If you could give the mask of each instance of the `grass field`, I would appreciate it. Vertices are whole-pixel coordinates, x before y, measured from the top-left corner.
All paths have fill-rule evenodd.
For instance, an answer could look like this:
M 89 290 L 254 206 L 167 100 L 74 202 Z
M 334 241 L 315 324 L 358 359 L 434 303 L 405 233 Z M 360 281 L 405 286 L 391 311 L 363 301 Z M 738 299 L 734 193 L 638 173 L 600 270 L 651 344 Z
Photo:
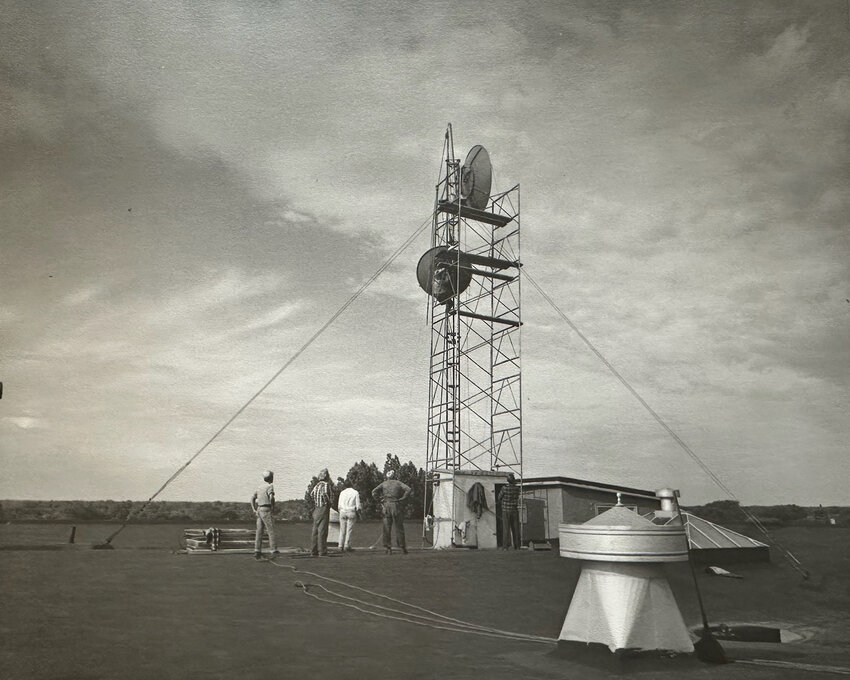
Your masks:
M 368 551 L 380 532 L 379 523 L 365 522 L 356 527 L 356 553 L 319 559 L 285 556 L 257 563 L 250 555 L 181 555 L 182 525 L 131 525 L 114 540 L 114 550 L 91 550 L 114 530 L 115 526 L 77 524 L 76 546 L 56 549 L 69 538 L 70 525 L 17 524 L 0 526 L 0 679 L 35 679 L 278 678 L 382 678 L 597 679 L 621 673 L 643 678 L 825 678 L 831 675 L 810 669 L 811 664 L 850 669 L 850 530 L 798 528 L 777 531 L 777 538 L 798 556 L 813 573 L 808 582 L 776 555 L 774 563 L 735 566 L 744 579 L 726 579 L 699 573 L 700 585 L 711 622 L 773 623 L 804 636 L 803 640 L 783 645 L 723 643 L 729 657 L 741 660 L 774 659 L 797 664 L 792 670 L 737 664 L 718 666 L 664 660 L 611 665 L 565 656 L 554 643 L 519 641 L 438 628 L 438 614 L 497 629 L 556 639 L 579 573 L 578 564 L 547 551 L 413 551 L 408 555 L 384 555 L 382 550 Z M 394 608 L 402 606 L 349 587 L 355 585 L 431 611 L 419 624 L 388 618 L 400 615 L 384 610 L 379 616 L 354 609 L 367 607 L 320 590 L 320 584 L 339 594 Z M 698 625 L 699 612 L 686 563 L 669 567 L 670 582 L 687 623 Z M 283 546 L 306 546 L 310 538 L 307 524 L 283 525 Z M 320 601 L 306 596 L 298 581 L 311 585 L 309 592 L 335 602 Z M 416 523 L 408 525 L 412 548 L 419 547 Z

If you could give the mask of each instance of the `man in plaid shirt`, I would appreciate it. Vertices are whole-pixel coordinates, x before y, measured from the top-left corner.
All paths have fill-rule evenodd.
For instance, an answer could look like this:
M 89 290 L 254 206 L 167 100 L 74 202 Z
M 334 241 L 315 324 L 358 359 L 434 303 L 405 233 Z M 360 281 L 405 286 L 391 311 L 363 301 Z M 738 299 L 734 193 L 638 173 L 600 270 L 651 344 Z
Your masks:
M 324 556 L 328 555 L 327 540 L 329 525 L 329 518 L 333 497 L 333 488 L 330 482 L 330 476 L 327 469 L 323 469 L 319 474 L 319 480 L 314 486 L 310 493 L 311 499 L 314 505 L 313 516 L 313 523 L 311 535 L 311 556 Z
M 502 520 L 502 549 L 508 550 L 511 546 L 515 549 L 520 549 L 520 534 L 519 511 L 520 490 L 516 483 L 516 477 L 511 472 L 507 476 L 508 485 L 502 488 L 496 501 L 501 504 Z

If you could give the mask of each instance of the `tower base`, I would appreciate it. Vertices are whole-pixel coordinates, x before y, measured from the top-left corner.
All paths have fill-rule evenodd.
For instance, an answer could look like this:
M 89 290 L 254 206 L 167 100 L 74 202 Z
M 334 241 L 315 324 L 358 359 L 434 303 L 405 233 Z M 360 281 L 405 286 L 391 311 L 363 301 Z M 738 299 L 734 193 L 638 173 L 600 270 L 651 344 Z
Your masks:
M 442 469 L 434 471 L 435 481 L 433 487 L 433 532 L 432 545 L 434 549 L 469 548 L 493 549 L 498 548 L 496 508 L 496 484 L 506 484 L 507 473 L 478 470 L 454 470 Z M 470 495 L 476 485 L 479 493 Z M 473 498 L 480 502 L 471 505 Z

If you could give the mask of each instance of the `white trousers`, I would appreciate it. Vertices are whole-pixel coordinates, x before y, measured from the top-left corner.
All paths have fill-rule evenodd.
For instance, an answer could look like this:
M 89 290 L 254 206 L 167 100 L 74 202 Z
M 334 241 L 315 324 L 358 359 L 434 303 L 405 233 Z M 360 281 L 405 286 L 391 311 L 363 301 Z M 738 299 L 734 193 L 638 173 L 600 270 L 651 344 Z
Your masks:
M 353 527 L 357 520 L 355 511 L 342 511 L 339 516 L 340 528 L 339 540 L 338 544 L 341 551 L 350 548 L 351 535 Z

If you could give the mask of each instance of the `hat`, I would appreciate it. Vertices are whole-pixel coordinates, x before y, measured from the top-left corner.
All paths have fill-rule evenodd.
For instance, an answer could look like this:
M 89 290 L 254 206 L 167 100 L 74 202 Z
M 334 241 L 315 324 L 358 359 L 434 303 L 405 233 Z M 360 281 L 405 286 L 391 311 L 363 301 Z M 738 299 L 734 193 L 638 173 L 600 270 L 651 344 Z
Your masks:
M 267 469 L 262 471 L 262 476 L 264 479 L 268 477 L 273 475 L 273 472 Z
M 395 472 L 393 469 L 389 469 L 385 474 L 386 478 L 393 478 L 395 474 Z

